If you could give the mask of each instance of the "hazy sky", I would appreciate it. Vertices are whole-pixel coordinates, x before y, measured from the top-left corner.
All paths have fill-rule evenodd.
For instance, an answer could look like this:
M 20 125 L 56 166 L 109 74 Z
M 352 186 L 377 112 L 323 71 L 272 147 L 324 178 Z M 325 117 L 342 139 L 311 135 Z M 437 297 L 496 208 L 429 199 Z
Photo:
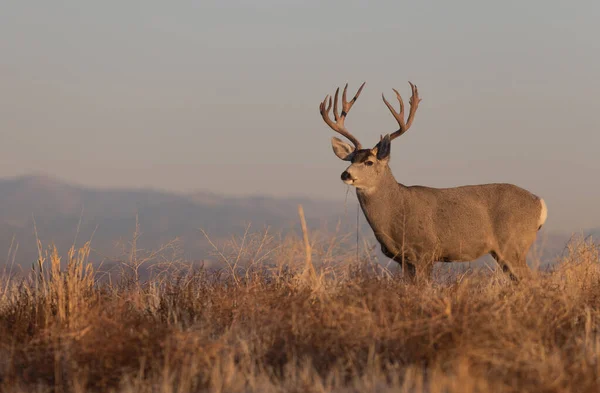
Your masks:
M 318 115 L 318 103 L 337 86 L 349 82 L 352 93 L 365 80 L 367 85 L 345 124 L 366 145 L 374 145 L 381 134 L 396 130 L 396 123 L 380 99 L 383 91 L 392 100 L 392 86 L 409 99 L 408 79 L 416 83 L 423 98 L 412 129 L 393 143 L 391 165 L 398 182 L 442 187 L 487 182 L 512 182 L 546 198 L 550 213 L 548 223 L 552 228 L 575 229 L 600 225 L 600 115 L 600 3 L 596 1 L 384 1 L 372 2 L 360 1 L 99 1 L 5 2 L 0 17 L 0 177 L 40 171 L 86 185 L 139 187 L 146 186 L 181 191 L 204 189 L 235 194 L 303 195 L 343 199 L 347 188 L 338 178 L 346 165 L 332 154 L 330 139 L 334 134 Z

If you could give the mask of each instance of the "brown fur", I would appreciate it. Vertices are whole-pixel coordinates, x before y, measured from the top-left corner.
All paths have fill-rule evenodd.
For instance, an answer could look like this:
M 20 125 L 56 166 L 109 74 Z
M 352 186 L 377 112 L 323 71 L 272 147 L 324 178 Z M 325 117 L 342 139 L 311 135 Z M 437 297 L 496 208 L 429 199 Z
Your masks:
M 494 184 L 472 185 L 453 188 L 434 188 L 419 186 L 404 186 L 396 181 L 389 167 L 389 154 L 381 160 L 377 159 L 379 144 L 373 149 L 356 150 L 349 158 L 353 163 L 346 170 L 350 177 L 347 183 L 355 186 L 361 207 L 385 255 L 402 264 L 409 276 L 413 278 L 417 274 L 429 275 L 434 261 L 453 262 L 471 261 L 490 253 L 513 279 L 524 278 L 530 274 L 526 261 L 527 252 L 534 241 L 539 228 L 542 206 L 540 198 L 521 188 L 511 184 Z M 338 153 L 340 140 L 334 142 L 334 152 Z M 373 166 L 364 165 L 368 161 L 373 161 Z

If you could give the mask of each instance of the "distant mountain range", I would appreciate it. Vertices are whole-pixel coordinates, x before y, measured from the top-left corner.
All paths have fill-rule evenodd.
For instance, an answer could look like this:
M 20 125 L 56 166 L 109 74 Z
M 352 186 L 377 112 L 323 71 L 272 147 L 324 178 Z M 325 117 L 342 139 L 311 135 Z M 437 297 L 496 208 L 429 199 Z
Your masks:
M 188 260 L 201 260 L 207 257 L 210 247 L 200 229 L 204 229 L 212 239 L 223 239 L 236 235 L 242 235 L 250 222 L 253 230 L 259 231 L 268 226 L 275 232 L 298 231 L 300 227 L 297 209 L 298 203 L 303 205 L 310 228 L 333 228 L 341 218 L 349 232 L 355 224 L 355 200 L 353 196 L 345 207 L 343 201 L 331 201 L 302 198 L 279 198 L 256 196 L 232 197 L 206 192 L 179 194 L 149 189 L 98 189 L 75 186 L 47 176 L 24 176 L 0 180 L 0 251 L 8 255 L 10 249 L 16 250 L 15 263 L 28 268 L 37 258 L 35 227 L 39 238 L 44 245 L 55 243 L 63 256 L 77 237 L 77 246 L 92 238 L 92 260 L 116 259 L 132 239 L 136 228 L 136 215 L 141 233 L 137 248 L 154 249 L 176 238 L 180 239 L 184 258 Z M 562 250 L 569 236 L 558 233 L 545 233 L 542 239 L 544 260 L 549 260 Z M 362 233 L 371 235 L 361 212 Z M 1 258 L 0 265 L 5 264 L 5 258 Z
M 235 235 L 242 235 L 250 223 L 253 231 L 260 231 L 267 227 L 276 232 L 300 229 L 297 205 L 302 204 L 309 224 L 312 228 L 337 222 L 337 218 L 343 211 L 343 203 L 297 198 L 284 199 L 258 196 L 240 197 L 229 197 L 207 192 L 201 192 L 185 195 L 149 189 L 97 189 L 75 186 L 47 176 L 25 176 L 0 180 L 0 252 L 7 252 L 18 244 L 15 262 L 23 266 L 28 266 L 37 259 L 37 251 L 35 231 L 44 245 L 55 243 L 63 256 L 76 239 L 79 246 L 91 238 L 96 260 L 121 255 L 121 248 L 133 239 L 137 217 L 141 234 L 137 246 L 144 249 L 155 249 L 179 237 L 185 258 L 192 260 L 202 259 L 206 256 L 208 243 L 200 229 L 204 230 L 214 241 Z

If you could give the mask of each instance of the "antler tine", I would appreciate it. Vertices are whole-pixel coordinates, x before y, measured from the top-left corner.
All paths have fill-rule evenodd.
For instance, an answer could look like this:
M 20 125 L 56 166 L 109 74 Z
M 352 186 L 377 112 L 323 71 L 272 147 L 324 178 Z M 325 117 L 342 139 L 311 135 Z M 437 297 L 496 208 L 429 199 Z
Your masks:
M 357 92 L 350 102 L 348 103 L 346 100 L 346 93 L 348 85 L 346 83 L 343 93 L 342 97 L 343 105 L 346 106 L 343 110 L 347 113 L 356 101 L 359 96 L 361 93 L 366 83 L 367 82 L 363 82 L 363 83 L 359 88 Z
M 412 91 L 412 95 L 409 101 L 410 107 L 408 118 L 405 123 L 404 116 L 404 103 L 402 97 L 396 89 L 393 89 L 399 102 L 400 106 L 399 112 L 396 112 L 392 106 L 385 98 L 383 94 L 382 95 L 383 100 L 386 105 L 394 117 L 397 121 L 399 125 L 399 129 L 390 135 L 390 139 L 392 140 L 400 136 L 404 133 L 411 127 L 418 105 L 421 100 L 419 97 L 418 92 L 417 86 L 410 82 L 409 82 Z
M 410 87 L 411 85 L 412 94 L 410 100 L 409 98 L 409 103 L 411 107 L 409 113 L 409 114 L 406 125 L 407 125 L 407 130 L 411 125 L 414 119 L 415 114 L 419 104 L 421 100 L 419 97 L 418 93 L 418 89 L 416 85 L 415 85 L 409 81 Z
M 394 117 L 397 121 L 400 127 L 400 129 L 405 129 L 406 125 L 404 121 L 404 104 L 402 99 L 400 95 L 396 89 L 392 89 L 395 93 L 400 105 L 400 109 L 399 112 L 396 112 L 393 107 L 386 99 L 383 93 L 382 94 L 382 98 L 385 104 L 388 108 Z
M 320 112 L 323 119 L 329 127 L 351 141 L 357 150 L 362 148 L 362 146 L 358 140 L 345 128 L 344 124 L 346 116 L 358 98 L 366 82 L 364 82 L 360 87 L 355 95 L 349 103 L 346 98 L 348 84 L 346 84 L 342 93 L 342 110 L 341 114 L 338 114 L 338 106 L 339 88 L 335 91 L 333 106 L 333 111 L 335 122 L 330 119 L 329 114 L 331 107 L 331 98 L 328 94 L 324 101 L 319 105 Z M 325 103 L 329 101 L 327 106 Z
M 334 98 L 334 102 L 333 113 L 335 121 L 338 122 L 339 118 L 338 109 L 338 102 L 339 86 L 336 90 Z M 343 124 L 343 119 L 342 121 L 342 126 Z

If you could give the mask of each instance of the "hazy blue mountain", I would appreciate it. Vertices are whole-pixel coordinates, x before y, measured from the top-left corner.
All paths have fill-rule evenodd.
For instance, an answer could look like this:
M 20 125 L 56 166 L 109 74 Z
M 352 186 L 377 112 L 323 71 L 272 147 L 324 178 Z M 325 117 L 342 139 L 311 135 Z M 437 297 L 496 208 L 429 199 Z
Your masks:
M 199 228 L 204 229 L 212 238 L 217 239 L 243 234 L 248 224 L 257 231 L 269 226 L 274 232 L 299 228 L 297 205 L 303 205 L 309 225 L 313 227 L 336 221 L 334 217 L 344 208 L 337 202 L 311 200 L 303 198 L 283 199 L 264 197 L 228 197 L 206 192 L 184 195 L 149 189 L 96 189 L 74 186 L 46 176 L 26 176 L 0 180 L 0 249 L 7 254 L 11 244 L 18 244 L 16 262 L 27 267 L 37 259 L 35 228 L 43 244 L 55 243 L 63 255 L 73 243 L 77 234 L 78 246 L 91 239 L 97 261 L 103 257 L 120 255 L 121 246 L 131 240 L 135 231 L 137 214 L 141 233 L 137 248 L 152 249 L 179 237 L 186 257 L 190 259 L 203 259 L 207 250 L 207 243 Z

